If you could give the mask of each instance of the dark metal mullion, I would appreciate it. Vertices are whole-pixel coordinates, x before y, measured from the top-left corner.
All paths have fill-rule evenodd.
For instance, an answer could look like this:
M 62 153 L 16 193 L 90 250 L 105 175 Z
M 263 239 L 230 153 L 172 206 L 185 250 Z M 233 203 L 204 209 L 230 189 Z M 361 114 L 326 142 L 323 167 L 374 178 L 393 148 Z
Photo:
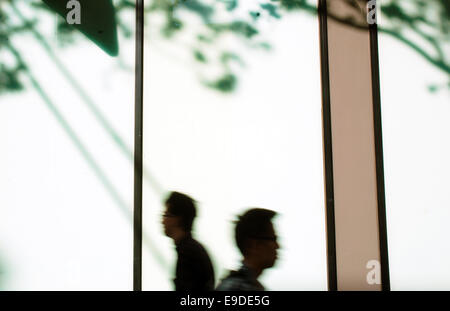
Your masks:
M 134 164 L 134 196 L 133 247 L 133 291 L 142 291 L 142 188 L 143 166 L 142 162 L 143 154 L 143 59 L 144 27 L 144 0 L 136 0 L 136 40 L 135 63 L 135 111 Z
M 387 225 L 386 216 L 385 191 L 384 170 L 383 155 L 382 132 L 381 107 L 380 82 L 379 69 L 378 42 L 377 33 L 378 35 L 377 26 L 376 24 L 369 26 L 370 38 L 370 45 L 371 59 L 373 106 L 374 126 L 375 151 L 376 163 L 377 190 L 379 233 L 380 253 L 382 286 L 382 290 L 389 291 L 390 289 L 389 264 L 388 259 Z
M 334 186 L 333 167 L 332 144 L 331 116 L 330 105 L 330 93 L 328 43 L 327 14 L 327 5 L 326 0 L 319 0 L 319 5 L 318 9 L 320 33 L 321 72 L 322 82 L 322 111 L 323 121 L 324 157 L 325 179 L 326 203 L 327 244 L 328 276 L 328 289 L 331 291 L 337 291 L 337 276 L 336 253 L 335 209 L 334 208 Z

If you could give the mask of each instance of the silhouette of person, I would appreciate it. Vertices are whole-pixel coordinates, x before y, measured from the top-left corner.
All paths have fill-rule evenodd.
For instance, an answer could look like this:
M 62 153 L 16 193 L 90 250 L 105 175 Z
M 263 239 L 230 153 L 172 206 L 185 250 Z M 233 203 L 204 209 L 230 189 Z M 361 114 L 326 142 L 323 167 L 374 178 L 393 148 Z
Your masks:
M 207 252 L 203 246 L 193 238 L 191 232 L 194 219 L 196 216 L 196 210 L 195 201 L 190 197 L 184 194 L 177 192 L 171 192 L 165 202 L 165 210 L 162 221 L 165 235 L 174 240 L 178 258 L 177 259 L 174 283 L 175 291 L 206 291 L 213 290 L 215 282 L 213 265 Z
M 242 265 L 238 271 L 230 271 L 229 275 L 221 281 L 216 290 L 221 291 L 261 291 L 266 288 L 257 280 L 264 270 L 273 266 L 277 258 L 277 250 L 279 246 L 273 225 L 271 221 L 277 212 L 265 209 L 255 208 L 247 211 L 242 215 L 238 217 L 235 228 L 235 236 L 236 244 L 243 256 Z

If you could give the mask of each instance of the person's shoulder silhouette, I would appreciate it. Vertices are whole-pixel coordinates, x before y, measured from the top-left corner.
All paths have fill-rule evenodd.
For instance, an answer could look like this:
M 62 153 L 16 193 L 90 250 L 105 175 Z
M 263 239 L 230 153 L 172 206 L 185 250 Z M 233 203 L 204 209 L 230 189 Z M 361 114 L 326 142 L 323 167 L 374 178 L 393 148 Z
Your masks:
M 163 215 L 162 223 L 164 227 L 164 231 L 167 236 L 174 240 L 178 259 L 177 260 L 174 282 L 176 291 L 209 291 L 214 289 L 215 282 L 213 265 L 207 251 L 202 244 L 193 238 L 191 233 L 193 222 L 196 216 L 196 205 L 194 200 L 190 197 L 184 194 L 177 192 L 172 192 L 165 201 L 166 210 Z

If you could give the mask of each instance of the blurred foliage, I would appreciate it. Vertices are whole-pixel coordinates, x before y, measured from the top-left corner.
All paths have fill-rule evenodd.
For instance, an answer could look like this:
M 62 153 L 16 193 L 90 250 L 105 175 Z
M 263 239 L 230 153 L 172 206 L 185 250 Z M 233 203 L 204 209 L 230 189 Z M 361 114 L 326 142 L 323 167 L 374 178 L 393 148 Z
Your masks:
M 446 74 L 448 78 L 447 82 L 440 85 L 436 84 L 429 87 L 430 92 L 434 92 L 440 89 L 445 88 L 450 89 L 450 1 L 446 0 L 414 0 L 406 1 L 393 0 L 385 2 L 381 8 L 381 13 L 386 22 L 380 28 L 380 32 L 391 36 L 415 51 L 431 64 Z
M 152 16 L 158 15 L 164 17 L 164 22 L 157 25 L 147 24 L 147 29 L 158 27 L 161 37 L 175 45 L 180 44 L 180 33 L 185 32 L 191 34 L 190 41 L 181 48 L 190 49 L 196 64 L 195 69 L 200 71 L 207 67 L 220 68 L 220 73 L 216 78 L 210 79 L 201 78 L 202 83 L 208 87 L 226 93 L 232 92 L 238 84 L 238 71 L 229 63 L 233 62 L 242 67 L 244 62 L 236 51 L 229 51 L 219 43 L 227 35 L 235 36 L 245 46 L 255 49 L 270 51 L 271 43 L 263 41 L 263 34 L 259 22 L 260 18 L 271 19 L 273 23 L 294 11 L 305 12 L 313 15 L 317 14 L 316 0 L 255 0 L 247 16 L 232 14 L 240 7 L 240 0 L 154 0 L 146 2 L 145 12 L 147 21 L 153 21 Z M 378 26 L 379 32 L 386 34 L 398 40 L 419 54 L 429 63 L 450 77 L 450 62 L 448 50 L 450 42 L 450 0 L 386 0 L 378 1 L 381 5 L 380 13 L 384 23 Z M 24 32 L 36 31 L 36 26 L 44 15 L 53 14 L 41 0 L 27 0 L 22 4 L 34 9 L 34 16 L 25 22 L 15 18 L 9 18 L 6 14 L 15 14 L 11 6 L 20 7 L 12 0 L 1 0 L 0 5 L 0 93 L 19 91 L 24 88 L 20 73 L 25 69 L 17 61 L 11 60 L 12 56 L 8 51 L 11 47 L 10 38 Z M 135 7 L 135 2 L 130 0 L 115 0 L 116 17 L 120 35 L 131 40 L 134 32 L 123 20 L 122 16 L 128 12 L 132 13 Z M 58 42 L 62 48 L 77 43 L 75 28 L 67 24 L 62 18 L 57 24 Z M 359 27 L 351 17 L 334 15 L 331 9 L 328 16 L 338 21 L 352 26 Z M 359 1 L 351 0 L 342 0 L 349 6 L 362 14 L 366 14 Z M 219 9 L 228 12 L 230 18 L 224 21 L 216 16 Z M 432 85 L 428 89 L 433 92 L 443 87 Z M 188 14 L 196 18 L 183 18 Z M 43 33 L 41 40 L 47 39 Z M 445 86 L 450 88 L 450 84 L 446 83 Z
M 237 80 L 236 76 L 233 74 L 229 73 L 216 80 L 217 81 L 204 82 L 205 85 L 223 92 L 229 92 L 235 89 L 236 84 Z
M 10 68 L 6 65 L 4 64 L 0 64 L 0 94 L 4 92 L 11 91 L 11 92 L 18 91 L 22 90 L 24 88 L 18 77 L 19 75 L 20 70 L 22 69 L 21 66 L 15 66 L 14 68 Z

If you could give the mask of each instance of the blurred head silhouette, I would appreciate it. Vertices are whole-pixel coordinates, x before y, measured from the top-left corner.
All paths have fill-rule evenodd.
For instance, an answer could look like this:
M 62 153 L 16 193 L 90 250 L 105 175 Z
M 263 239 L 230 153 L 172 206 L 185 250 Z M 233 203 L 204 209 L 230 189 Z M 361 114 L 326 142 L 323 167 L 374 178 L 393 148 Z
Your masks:
M 175 270 L 175 278 L 173 279 L 176 291 L 206 291 L 213 290 L 215 282 L 214 269 L 208 253 L 201 243 L 194 239 L 191 234 L 193 222 L 196 215 L 196 206 L 195 202 L 192 198 L 185 194 L 177 192 L 171 192 L 164 202 L 165 206 L 162 222 L 164 229 L 164 233 L 173 240 L 177 254 L 177 262 Z
M 164 233 L 169 237 L 175 239 L 177 236 L 184 235 L 191 232 L 194 219 L 196 216 L 196 212 L 195 201 L 190 197 L 182 193 L 176 192 L 171 192 L 168 196 L 165 201 L 165 210 L 163 214 L 162 222 L 164 229 Z
M 235 237 L 237 246 L 244 257 L 244 263 L 251 268 L 252 268 L 259 274 L 265 269 L 273 266 L 277 258 L 277 251 L 279 247 L 276 234 L 271 220 L 276 216 L 276 212 L 270 210 L 258 208 L 254 208 L 249 210 L 248 210 L 237 219 L 235 230 Z

